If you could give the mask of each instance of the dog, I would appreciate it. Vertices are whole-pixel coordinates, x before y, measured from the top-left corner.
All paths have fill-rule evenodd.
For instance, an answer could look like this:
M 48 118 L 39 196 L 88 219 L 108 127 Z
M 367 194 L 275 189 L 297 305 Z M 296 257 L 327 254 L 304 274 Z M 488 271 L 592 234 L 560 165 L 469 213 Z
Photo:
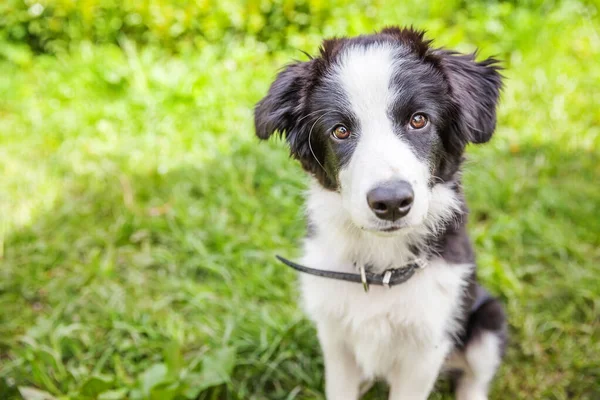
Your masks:
M 477 283 L 473 250 L 466 229 L 467 209 L 461 183 L 461 166 L 466 145 L 489 142 L 496 127 L 496 109 L 502 85 L 501 67 L 495 58 L 476 61 L 475 54 L 465 55 L 433 46 L 422 31 L 411 28 L 388 27 L 371 35 L 324 40 L 318 56 L 290 64 L 279 73 L 265 97 L 255 107 L 255 127 L 258 138 L 267 139 L 277 132 L 286 138 L 291 154 L 311 177 L 306 203 L 307 235 L 300 264 L 281 259 L 301 271 L 300 280 L 303 307 L 316 326 L 325 364 L 325 392 L 328 400 L 355 400 L 364 392 L 364 385 L 381 378 L 389 384 L 389 399 L 427 399 L 442 371 L 454 377 L 455 397 L 462 400 L 487 399 L 489 385 L 500 364 L 506 344 L 506 320 L 502 305 Z

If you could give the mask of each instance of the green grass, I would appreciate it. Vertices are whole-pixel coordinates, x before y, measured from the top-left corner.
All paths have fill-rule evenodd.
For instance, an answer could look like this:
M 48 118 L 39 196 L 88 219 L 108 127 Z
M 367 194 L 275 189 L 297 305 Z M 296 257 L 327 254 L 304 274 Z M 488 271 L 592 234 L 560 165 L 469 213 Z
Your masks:
M 33 56 L 26 46 L 6 45 L 0 51 L 0 390 L 0 399 L 17 397 L 17 386 L 30 400 L 34 389 L 65 399 L 185 399 L 322 399 L 322 361 L 313 328 L 298 309 L 295 273 L 273 261 L 275 252 L 294 256 L 304 232 L 302 196 L 306 181 L 297 165 L 289 160 L 284 143 L 260 143 L 253 136 L 252 107 L 265 93 L 278 68 L 290 59 L 303 57 L 296 47 L 315 52 L 321 35 L 366 32 L 389 23 L 413 23 L 428 30 L 437 44 L 469 51 L 478 46 L 485 57 L 494 54 L 505 60 L 506 81 L 495 139 L 487 146 L 469 148 L 465 182 L 472 215 L 469 228 L 478 253 L 480 279 L 507 305 L 512 339 L 507 356 L 491 392 L 494 399 L 600 399 L 600 110 L 600 19 L 597 7 L 571 2 L 519 7 L 491 2 L 455 12 L 448 6 L 408 5 L 377 9 L 367 18 L 350 9 L 347 18 L 289 38 L 290 46 L 275 51 L 249 38 L 173 55 L 154 46 L 140 48 L 123 38 L 119 45 L 75 44 L 69 54 Z M 444 383 L 432 399 L 451 398 Z M 368 398 L 383 398 L 386 389 L 379 385 Z

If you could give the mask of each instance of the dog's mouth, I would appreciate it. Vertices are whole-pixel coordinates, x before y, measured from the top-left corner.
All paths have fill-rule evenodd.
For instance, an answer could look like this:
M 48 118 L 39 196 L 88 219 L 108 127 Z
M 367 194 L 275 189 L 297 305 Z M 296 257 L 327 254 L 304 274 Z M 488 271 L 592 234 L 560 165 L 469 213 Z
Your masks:
M 397 223 L 393 224 L 374 227 L 370 229 L 364 229 L 372 233 L 376 234 L 380 234 L 386 236 L 406 230 L 406 229 L 410 227 L 405 223 Z

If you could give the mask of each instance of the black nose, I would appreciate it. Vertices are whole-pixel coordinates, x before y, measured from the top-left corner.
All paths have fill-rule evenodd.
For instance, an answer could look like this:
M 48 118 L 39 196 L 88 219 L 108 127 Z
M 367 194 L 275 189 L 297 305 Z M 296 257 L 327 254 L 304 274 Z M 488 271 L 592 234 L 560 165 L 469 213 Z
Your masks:
M 414 193 L 411 185 L 405 181 L 390 181 L 382 184 L 367 192 L 367 201 L 370 207 L 378 218 L 390 221 L 394 221 L 408 214 L 413 203 Z

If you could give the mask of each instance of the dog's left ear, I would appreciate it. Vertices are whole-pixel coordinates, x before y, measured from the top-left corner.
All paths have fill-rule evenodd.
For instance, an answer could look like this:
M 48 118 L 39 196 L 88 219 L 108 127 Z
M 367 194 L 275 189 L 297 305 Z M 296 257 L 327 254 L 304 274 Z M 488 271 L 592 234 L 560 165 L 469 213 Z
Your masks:
M 290 141 L 293 139 L 296 126 L 298 120 L 301 115 L 304 104 L 304 90 L 308 80 L 310 62 L 296 62 L 286 67 L 283 71 L 279 73 L 276 79 L 272 84 L 267 95 L 255 106 L 254 114 L 255 118 L 255 131 L 257 136 L 261 139 L 268 139 L 273 133 L 278 132 L 286 137 Z
M 324 155 L 317 145 L 314 150 L 309 142 L 310 136 L 306 111 L 307 93 L 312 84 L 312 73 L 315 66 L 316 60 L 312 59 L 310 61 L 293 63 L 280 72 L 270 88 L 267 95 L 255 106 L 254 114 L 256 135 L 261 139 L 266 140 L 276 133 L 286 138 L 290 148 L 291 155 L 300 162 L 303 168 L 314 176 L 326 186 L 332 186 L 333 182 L 322 167 L 324 160 Z
M 449 82 L 453 101 L 460 114 L 455 127 L 464 142 L 483 143 L 489 141 L 495 129 L 496 123 L 496 109 L 502 84 L 501 68 L 496 59 L 490 58 L 479 62 L 475 61 L 475 54 L 465 55 L 446 51 L 438 53 L 441 59 L 440 64 Z

